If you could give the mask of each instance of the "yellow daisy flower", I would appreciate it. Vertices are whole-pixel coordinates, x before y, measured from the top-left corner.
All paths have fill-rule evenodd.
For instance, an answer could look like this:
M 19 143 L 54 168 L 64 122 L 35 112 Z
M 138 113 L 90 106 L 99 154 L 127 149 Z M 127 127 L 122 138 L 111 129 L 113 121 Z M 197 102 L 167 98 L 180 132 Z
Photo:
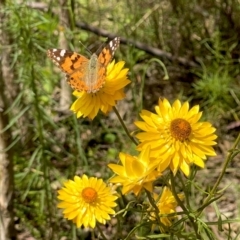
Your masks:
M 65 218 L 72 221 L 76 224 L 78 228 L 82 226 L 94 228 L 97 221 L 103 224 L 105 224 L 110 218 L 109 214 L 115 214 L 115 212 L 112 208 L 118 205 L 114 202 L 117 198 L 112 192 L 110 188 L 106 186 L 102 179 L 98 179 L 93 177 L 89 178 L 84 174 L 81 178 L 75 175 L 74 180 L 68 180 L 64 185 L 65 187 L 58 191 L 58 197 L 62 202 L 58 203 L 58 208 L 62 208 L 64 209 L 63 213 Z
M 140 115 L 144 121 L 138 121 L 134 123 L 144 132 L 139 133 L 135 136 L 141 141 L 137 148 L 140 152 L 150 146 L 151 148 L 151 156 L 157 158 L 161 158 L 158 169 L 162 171 L 168 167 L 169 167 L 174 174 L 180 169 L 187 177 L 190 172 L 190 165 L 195 164 L 200 167 L 204 168 L 204 162 L 207 156 L 215 156 L 216 154 L 212 146 L 216 144 L 214 140 L 218 137 L 214 133 L 216 129 L 208 122 L 198 122 L 203 112 L 199 112 L 199 105 L 195 106 L 189 110 L 189 103 L 185 102 L 182 106 L 181 101 L 177 100 L 171 106 L 167 99 L 159 100 L 159 105 L 155 107 L 156 114 L 143 110 Z
M 128 194 L 131 190 L 137 196 L 143 188 L 147 189 L 148 191 L 152 192 L 153 185 L 153 181 L 155 181 L 157 177 L 161 175 L 156 169 L 156 164 L 157 166 L 158 160 L 149 157 L 150 148 L 147 148 L 142 151 L 138 157 L 129 155 L 124 153 L 119 154 L 120 161 L 121 159 L 122 166 L 117 164 L 109 164 L 108 167 L 112 169 L 114 173 L 118 175 L 110 179 L 110 182 L 114 183 L 118 183 L 123 186 L 122 191 L 123 194 Z
M 112 107 L 116 105 L 117 101 L 123 99 L 125 96 L 123 89 L 126 85 L 130 83 L 130 82 L 127 78 L 128 69 L 125 68 L 123 69 L 125 62 L 121 61 L 115 64 L 115 61 L 112 61 L 107 68 L 107 73 L 104 85 L 100 90 L 94 93 L 90 93 L 83 91 L 82 92 L 74 91 L 73 93 L 78 99 L 72 104 L 71 109 L 75 114 L 76 112 L 77 117 L 88 117 L 93 120 L 98 113 L 100 109 L 105 114 L 111 111 Z
M 160 220 L 165 226 L 170 226 L 172 225 L 172 221 L 176 216 L 163 217 L 162 215 L 165 215 L 175 213 L 177 208 L 178 204 L 171 191 L 168 187 L 164 187 L 160 198 L 158 202 L 156 204 L 159 210 L 159 214 Z M 182 194 L 178 194 L 179 199 L 182 200 L 184 199 L 184 195 Z M 161 229 L 163 230 L 162 227 Z M 156 196 L 155 198 L 157 198 Z

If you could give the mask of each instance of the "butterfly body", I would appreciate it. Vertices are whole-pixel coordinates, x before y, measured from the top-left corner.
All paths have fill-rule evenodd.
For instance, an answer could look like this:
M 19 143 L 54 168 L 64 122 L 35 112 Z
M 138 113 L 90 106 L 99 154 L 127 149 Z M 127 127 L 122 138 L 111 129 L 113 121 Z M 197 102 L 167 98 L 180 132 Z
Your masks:
M 109 64 L 113 57 L 115 52 L 118 47 L 120 42 L 120 38 L 116 37 L 105 46 L 98 56 L 94 53 L 89 59 L 82 55 L 77 53 L 66 50 L 60 49 L 49 49 L 47 54 L 52 60 L 62 71 L 66 73 L 66 79 L 70 86 L 74 89 L 78 91 L 85 91 L 89 93 L 95 93 L 101 89 L 105 81 L 107 69 L 107 65 Z

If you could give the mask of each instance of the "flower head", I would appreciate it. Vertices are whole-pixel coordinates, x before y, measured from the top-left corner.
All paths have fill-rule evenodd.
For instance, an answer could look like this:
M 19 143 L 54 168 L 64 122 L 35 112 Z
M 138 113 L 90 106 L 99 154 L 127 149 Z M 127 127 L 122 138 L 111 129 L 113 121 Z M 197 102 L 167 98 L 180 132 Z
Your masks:
M 177 216 L 169 216 L 163 217 L 162 215 L 172 214 L 176 212 L 176 208 L 178 205 L 178 204 L 172 193 L 170 189 L 166 187 L 164 187 L 160 198 L 158 202 L 156 204 L 159 210 L 159 214 L 160 220 L 165 226 L 171 226 L 172 224 L 172 220 Z M 179 199 L 182 200 L 183 200 L 184 196 L 183 194 L 178 194 Z
M 180 169 L 188 177 L 190 170 L 190 165 L 195 164 L 200 167 L 204 167 L 204 162 L 207 156 L 215 156 L 216 154 L 212 146 L 216 144 L 214 140 L 218 137 L 214 133 L 216 129 L 208 122 L 198 122 L 202 114 L 199 110 L 199 105 L 195 106 L 189 110 L 189 103 L 185 102 L 182 106 L 181 101 L 177 100 L 171 106 L 167 99 L 159 100 L 159 105 L 155 107 L 156 114 L 143 110 L 140 115 L 144 121 L 138 121 L 134 123 L 144 132 L 139 133 L 135 136 L 141 141 L 137 148 L 140 152 L 150 146 L 151 148 L 151 156 L 160 158 L 159 167 L 162 171 L 169 166 L 174 175 Z
M 77 96 L 77 100 L 72 104 L 71 109 L 75 114 L 76 112 L 77 117 L 88 117 L 93 120 L 98 113 L 100 109 L 106 115 L 112 108 L 112 107 L 116 105 L 117 101 L 123 99 L 125 96 L 123 89 L 126 85 L 130 83 L 130 82 L 127 78 L 128 69 L 123 69 L 124 63 L 123 61 L 116 63 L 116 65 L 114 61 L 108 65 L 107 69 L 107 73 L 104 85 L 97 92 L 93 93 L 89 93 L 85 91 L 79 92 L 74 90 L 73 95 Z
M 77 227 L 81 227 L 81 226 L 94 228 L 96 224 L 96 221 L 105 224 L 110 218 L 109 214 L 114 214 L 115 212 L 112 208 L 117 205 L 114 201 L 118 198 L 112 193 L 110 188 L 106 186 L 102 179 L 98 179 L 93 177 L 89 178 L 84 174 L 81 178 L 75 175 L 74 180 L 68 180 L 64 185 L 65 187 L 58 191 L 58 197 L 62 202 L 58 203 L 58 208 L 62 208 L 64 209 L 63 213 L 65 218 L 72 221 L 76 223 Z
M 157 170 L 156 172 L 156 166 L 158 161 L 156 159 L 150 158 L 149 152 L 151 148 L 147 148 L 142 151 L 138 157 L 129 155 L 124 153 L 120 153 L 119 155 L 122 165 L 115 164 L 111 164 L 107 165 L 118 175 L 109 180 L 113 183 L 118 183 L 123 185 L 122 192 L 123 194 L 127 194 L 131 191 L 133 191 L 135 195 L 138 195 L 140 191 L 144 188 L 151 192 L 152 192 L 152 187 L 153 181 L 155 181 L 157 177 L 161 175 Z

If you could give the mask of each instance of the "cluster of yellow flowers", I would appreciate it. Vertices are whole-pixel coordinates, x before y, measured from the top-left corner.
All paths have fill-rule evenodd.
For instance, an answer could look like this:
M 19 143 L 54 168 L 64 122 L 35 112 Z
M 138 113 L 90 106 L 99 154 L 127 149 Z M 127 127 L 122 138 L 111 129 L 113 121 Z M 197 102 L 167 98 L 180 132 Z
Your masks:
M 185 176 L 189 176 L 190 172 L 190 167 L 194 164 L 203 168 L 207 156 L 216 156 L 213 146 L 217 137 L 214 133 L 215 129 L 210 123 L 198 121 L 202 114 L 199 110 L 199 106 L 189 107 L 189 102 L 181 103 L 178 99 L 171 105 L 167 99 L 161 99 L 155 108 L 156 114 L 146 110 L 142 110 L 140 114 L 142 121 L 136 121 L 135 124 L 141 131 L 135 137 L 140 141 L 136 148 L 140 152 L 138 156 L 134 156 L 121 152 L 119 156 L 121 164 L 109 164 L 108 167 L 116 174 L 109 181 L 113 184 L 122 185 L 122 194 L 127 194 L 132 192 L 137 196 L 145 190 L 152 195 L 158 210 L 160 222 L 166 226 L 171 226 L 173 217 L 168 217 L 167 214 L 172 214 L 176 212 L 177 202 L 170 188 L 171 184 L 164 187 L 160 195 L 155 196 L 154 191 L 154 183 L 168 168 L 172 173 L 174 177 L 179 170 L 183 172 Z M 61 201 L 57 207 L 64 209 L 63 213 L 65 218 L 73 221 L 78 227 L 82 226 L 95 228 L 97 222 L 105 224 L 106 220 L 110 219 L 110 214 L 115 214 L 113 208 L 117 205 L 115 201 L 117 198 L 116 192 L 110 187 L 105 184 L 102 180 L 84 175 L 81 177 L 75 176 L 74 180 L 68 180 L 62 189 L 58 191 L 58 197 Z M 71 110 L 79 117 L 88 117 L 92 119 L 97 115 L 100 110 L 106 114 L 114 107 L 117 101 L 124 98 L 123 88 L 131 82 L 127 79 L 128 69 L 124 69 L 124 62 L 113 63 L 108 65 L 106 78 L 104 86 L 97 93 L 77 92 L 73 92 L 77 99 L 72 105 Z M 177 194 L 179 199 L 183 201 L 183 194 Z M 148 219 L 157 218 L 156 214 L 152 214 Z

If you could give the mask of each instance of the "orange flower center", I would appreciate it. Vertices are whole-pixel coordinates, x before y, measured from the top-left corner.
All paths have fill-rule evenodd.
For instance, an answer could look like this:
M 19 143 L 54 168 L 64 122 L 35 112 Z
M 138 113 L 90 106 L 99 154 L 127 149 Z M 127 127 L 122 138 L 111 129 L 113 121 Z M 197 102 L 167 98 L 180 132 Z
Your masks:
M 90 187 L 86 187 L 88 188 L 84 188 L 82 191 L 82 196 L 85 201 L 85 202 L 90 203 L 94 202 L 97 199 L 98 195 L 95 189 L 94 189 Z
M 170 129 L 172 137 L 173 137 L 177 140 L 181 141 L 182 143 L 185 140 L 187 140 L 191 133 L 192 129 L 190 124 L 186 120 L 179 118 L 177 118 L 171 122 Z

